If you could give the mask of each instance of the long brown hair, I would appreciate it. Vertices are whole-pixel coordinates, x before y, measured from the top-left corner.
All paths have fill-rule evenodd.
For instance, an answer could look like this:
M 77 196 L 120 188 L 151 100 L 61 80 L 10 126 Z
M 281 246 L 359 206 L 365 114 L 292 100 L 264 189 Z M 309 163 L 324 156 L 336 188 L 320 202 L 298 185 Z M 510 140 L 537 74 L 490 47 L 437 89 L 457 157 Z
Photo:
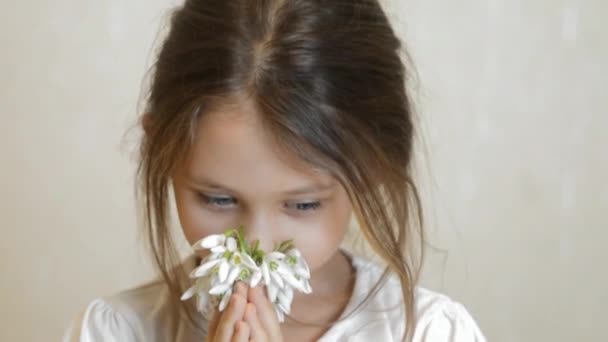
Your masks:
M 380 4 L 375 0 L 186 0 L 184 4 L 171 12 L 169 30 L 158 52 L 146 104 L 145 132 L 140 145 L 137 198 L 142 204 L 147 241 L 157 267 L 171 291 L 172 298 L 193 322 L 192 310 L 178 298 L 187 286 L 186 269 L 180 268 L 179 254 L 169 228 L 169 194 L 171 175 L 189 151 L 199 119 L 215 105 L 238 95 L 251 98 L 276 142 L 285 151 L 312 166 L 328 170 L 346 189 L 361 231 L 369 245 L 388 266 L 374 289 L 378 289 L 391 272 L 398 277 L 403 292 L 406 327 L 403 339 L 410 339 L 415 329 L 414 292 L 422 260 L 423 226 L 420 200 L 413 179 L 414 111 L 406 82 L 412 72 L 406 69 L 404 46 L 393 30 Z

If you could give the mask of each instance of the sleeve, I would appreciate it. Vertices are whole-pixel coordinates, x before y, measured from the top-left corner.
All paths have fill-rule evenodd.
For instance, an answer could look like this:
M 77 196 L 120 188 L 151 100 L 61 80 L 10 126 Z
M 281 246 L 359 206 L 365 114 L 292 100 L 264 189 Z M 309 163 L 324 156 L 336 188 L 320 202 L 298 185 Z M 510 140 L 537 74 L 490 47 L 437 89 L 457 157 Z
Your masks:
M 95 299 L 71 321 L 63 337 L 63 342 L 99 342 L 103 341 L 114 342 L 134 342 L 138 341 L 137 337 L 129 323 L 122 315 L 102 299 Z
M 457 302 L 451 301 L 444 305 L 424 320 L 419 322 L 415 334 L 414 341 L 425 342 L 486 342 L 486 339 L 475 321 L 463 305 Z

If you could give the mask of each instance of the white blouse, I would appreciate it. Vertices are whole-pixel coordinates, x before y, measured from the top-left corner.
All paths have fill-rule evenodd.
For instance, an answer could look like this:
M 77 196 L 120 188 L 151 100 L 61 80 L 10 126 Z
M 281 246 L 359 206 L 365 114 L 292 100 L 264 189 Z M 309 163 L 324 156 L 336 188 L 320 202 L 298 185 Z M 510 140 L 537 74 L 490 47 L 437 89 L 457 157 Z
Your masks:
M 183 319 L 179 319 L 170 313 L 167 288 L 160 279 L 154 282 L 93 300 L 73 319 L 64 336 L 63 342 L 87 342 L 110 341 L 131 342 L 204 341 L 204 337 Z M 348 318 L 333 325 L 318 341 L 322 342 L 339 341 L 357 342 L 372 341 L 400 341 L 405 327 L 405 318 L 400 284 L 396 276 L 391 276 L 377 293 L 359 310 Z M 415 309 L 419 317 L 413 342 L 486 342 L 485 338 L 474 320 L 463 305 L 446 296 L 418 286 L 415 293 Z M 383 268 L 366 258 L 352 254 L 352 263 L 356 270 L 356 278 L 351 298 L 342 315 L 348 314 L 369 292 L 381 275 Z M 193 257 L 187 261 L 194 267 Z

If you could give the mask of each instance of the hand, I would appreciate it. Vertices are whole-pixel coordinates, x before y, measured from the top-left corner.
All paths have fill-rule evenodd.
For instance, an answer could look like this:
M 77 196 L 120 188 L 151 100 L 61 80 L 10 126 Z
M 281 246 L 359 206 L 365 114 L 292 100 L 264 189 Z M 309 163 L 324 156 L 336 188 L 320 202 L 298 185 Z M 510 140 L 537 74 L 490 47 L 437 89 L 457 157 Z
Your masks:
M 247 287 L 241 282 L 237 282 L 229 303 L 223 312 L 216 311 L 209 325 L 209 331 L 205 342 L 246 342 L 250 341 L 250 329 L 249 324 L 244 321 L 244 316 L 247 303 Z
M 265 289 L 260 286 L 248 289 L 247 294 L 247 301 L 244 316 L 244 320 L 247 325 L 250 336 L 250 341 L 261 342 L 282 342 L 282 335 L 277 316 L 274 307 L 266 295 Z

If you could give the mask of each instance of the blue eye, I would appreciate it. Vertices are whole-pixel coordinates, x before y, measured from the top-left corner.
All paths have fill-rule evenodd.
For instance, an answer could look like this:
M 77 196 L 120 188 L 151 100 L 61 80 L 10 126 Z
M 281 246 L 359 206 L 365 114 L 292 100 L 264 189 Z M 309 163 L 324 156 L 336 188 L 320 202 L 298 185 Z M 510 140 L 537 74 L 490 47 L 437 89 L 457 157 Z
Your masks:
M 214 208 L 223 209 L 228 209 L 237 204 L 236 198 L 228 197 L 219 197 L 209 196 L 202 193 L 198 193 L 198 196 L 203 204 Z M 301 212 L 311 212 L 317 210 L 321 207 L 321 201 L 315 201 L 313 202 L 303 202 L 288 204 L 287 205 L 288 208 Z
M 315 201 L 317 202 L 307 202 L 295 203 L 296 210 L 303 211 L 312 211 L 316 210 L 320 208 L 321 204 L 319 201 Z
M 232 204 L 236 202 L 232 197 L 216 197 L 208 196 L 204 194 L 200 193 L 199 196 L 203 202 L 204 203 L 211 206 L 223 208 L 228 207 Z

